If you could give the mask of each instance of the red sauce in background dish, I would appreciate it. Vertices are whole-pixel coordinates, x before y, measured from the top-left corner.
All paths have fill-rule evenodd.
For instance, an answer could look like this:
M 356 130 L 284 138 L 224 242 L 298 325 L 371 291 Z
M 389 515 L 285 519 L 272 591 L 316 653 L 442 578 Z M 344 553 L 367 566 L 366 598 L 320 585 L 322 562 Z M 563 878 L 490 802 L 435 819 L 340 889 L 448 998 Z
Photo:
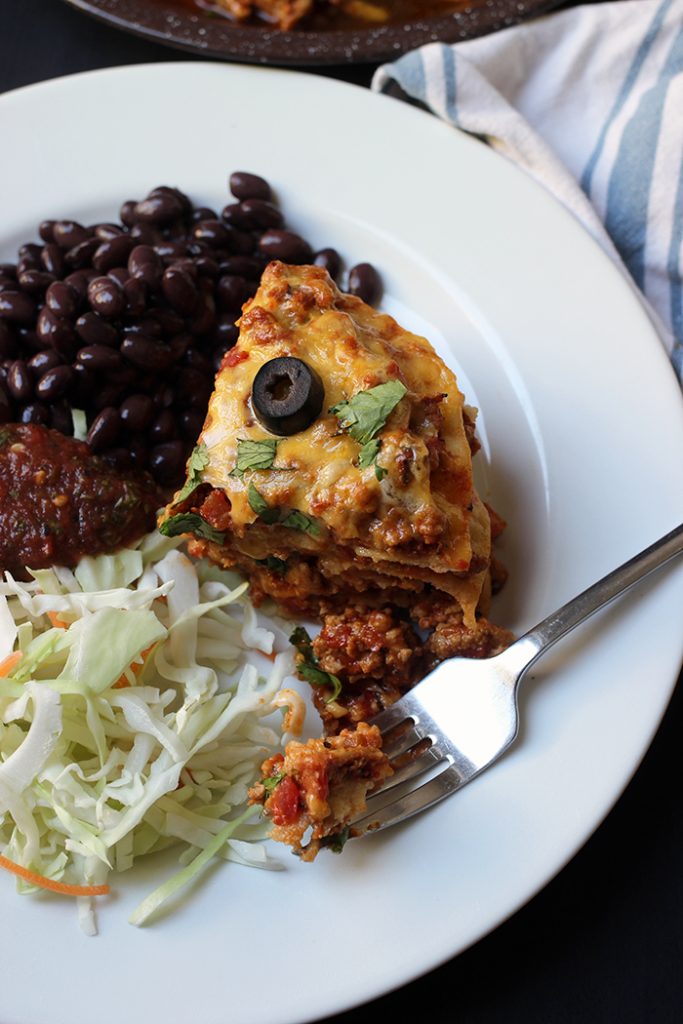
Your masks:
M 86 444 L 39 425 L 3 424 L 0 428 L 0 571 L 9 570 L 15 577 L 26 578 L 25 567 L 44 568 L 55 564 L 73 567 L 81 556 L 105 553 L 134 542 L 155 526 L 157 509 L 163 501 L 162 495 L 148 474 L 123 474 L 92 453 Z
M 368 28 L 376 28 L 381 25 L 393 25 L 423 19 L 427 17 L 445 16 L 451 13 L 481 4 L 484 0 L 370 0 L 373 6 L 386 13 L 386 20 L 377 21 L 357 16 L 344 9 L 331 4 L 321 5 L 301 21 L 298 30 L 317 31 Z M 237 25 L 237 23 L 217 0 L 174 0 L 173 6 L 203 12 L 215 16 L 223 17 Z M 244 24 L 267 26 L 268 17 L 262 13 L 251 16 Z

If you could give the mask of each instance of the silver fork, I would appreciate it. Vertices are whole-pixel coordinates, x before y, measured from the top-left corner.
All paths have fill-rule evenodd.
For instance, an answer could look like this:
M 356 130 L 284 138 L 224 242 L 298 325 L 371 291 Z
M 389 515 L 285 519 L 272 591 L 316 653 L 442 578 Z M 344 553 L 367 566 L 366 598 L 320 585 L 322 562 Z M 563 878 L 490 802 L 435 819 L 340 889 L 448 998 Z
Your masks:
M 512 744 L 518 732 L 518 692 L 520 681 L 533 663 L 548 649 L 587 618 L 683 551 L 683 524 L 681 525 L 537 624 L 502 653 L 491 658 L 479 660 L 456 658 L 445 661 L 397 702 L 370 720 L 383 733 L 383 747 L 395 766 L 395 772 L 384 785 L 369 796 L 366 813 L 351 824 L 355 835 L 397 824 L 453 794 L 495 762 Z

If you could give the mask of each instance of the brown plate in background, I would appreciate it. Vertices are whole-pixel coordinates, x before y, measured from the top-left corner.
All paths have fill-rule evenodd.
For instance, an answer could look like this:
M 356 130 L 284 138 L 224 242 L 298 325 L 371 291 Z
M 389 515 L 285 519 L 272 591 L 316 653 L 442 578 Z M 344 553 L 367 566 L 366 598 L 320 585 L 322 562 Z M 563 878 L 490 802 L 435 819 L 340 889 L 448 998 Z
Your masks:
M 65 0 L 70 4 L 109 24 L 163 44 L 210 57 L 253 63 L 305 66 L 378 62 L 395 58 L 412 49 L 433 41 L 454 42 L 486 34 L 548 11 L 560 5 L 563 0 L 473 0 L 461 10 L 446 16 L 427 17 L 402 23 L 357 29 L 298 30 L 283 32 L 264 25 L 239 25 L 224 17 L 210 15 L 176 0 Z

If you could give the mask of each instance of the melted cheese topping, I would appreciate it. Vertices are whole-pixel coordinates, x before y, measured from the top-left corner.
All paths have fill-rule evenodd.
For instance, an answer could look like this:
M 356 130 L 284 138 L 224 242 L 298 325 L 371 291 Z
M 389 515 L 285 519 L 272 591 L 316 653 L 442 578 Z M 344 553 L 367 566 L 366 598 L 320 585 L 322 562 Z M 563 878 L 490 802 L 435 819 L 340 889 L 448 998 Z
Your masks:
M 233 542 L 247 551 L 262 550 L 264 530 L 271 539 L 270 551 L 286 549 L 319 554 L 333 543 L 350 547 L 372 561 L 429 567 L 433 573 L 468 572 L 473 555 L 488 560 L 488 534 L 472 516 L 476 498 L 472 484 L 471 455 L 463 424 L 463 399 L 454 376 L 425 340 L 402 329 L 391 317 L 376 312 L 356 297 L 341 294 L 322 267 L 290 267 L 273 262 L 266 270 L 256 296 L 245 306 L 237 348 L 230 351 L 218 376 L 201 439 L 210 457 L 201 479 L 224 492 L 229 502 Z M 279 440 L 273 468 L 231 477 L 236 464 L 238 440 L 273 439 L 254 416 L 250 396 L 254 378 L 261 365 L 279 356 L 295 356 L 318 372 L 326 388 L 322 414 L 307 430 Z M 374 467 L 358 468 L 359 443 L 342 430 L 330 408 L 364 390 L 397 378 L 409 389 L 377 436 L 382 443 L 377 462 L 387 473 L 379 482 Z M 298 510 L 315 518 L 321 527 L 319 536 L 258 522 L 246 496 L 251 482 L 272 507 Z M 438 444 L 437 469 L 432 449 Z

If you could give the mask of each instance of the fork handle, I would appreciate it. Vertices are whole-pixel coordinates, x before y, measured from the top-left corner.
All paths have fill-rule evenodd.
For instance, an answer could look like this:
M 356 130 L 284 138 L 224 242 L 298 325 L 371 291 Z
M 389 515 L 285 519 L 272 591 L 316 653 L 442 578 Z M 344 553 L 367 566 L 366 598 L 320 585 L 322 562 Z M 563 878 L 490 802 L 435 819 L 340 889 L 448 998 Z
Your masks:
M 517 640 L 502 656 L 513 662 L 516 671 L 521 674 L 548 649 L 573 629 L 652 572 L 683 552 L 683 523 L 669 533 L 618 568 L 611 572 L 543 620 Z

